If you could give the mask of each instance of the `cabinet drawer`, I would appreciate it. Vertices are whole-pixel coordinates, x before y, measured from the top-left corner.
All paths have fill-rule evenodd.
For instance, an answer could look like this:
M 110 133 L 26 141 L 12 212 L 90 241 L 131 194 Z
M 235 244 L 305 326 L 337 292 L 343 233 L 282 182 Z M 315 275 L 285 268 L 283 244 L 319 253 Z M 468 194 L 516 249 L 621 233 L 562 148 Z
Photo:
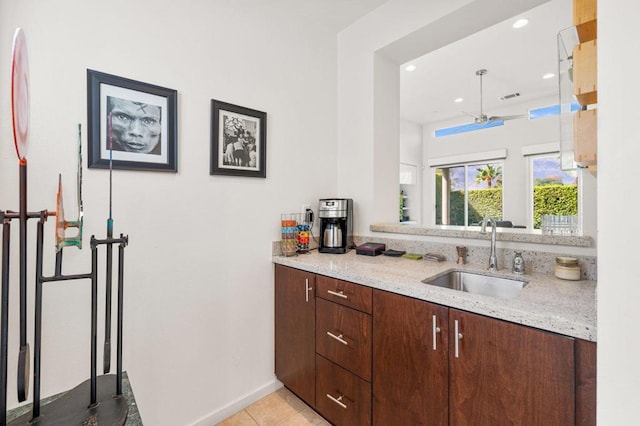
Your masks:
M 352 309 L 321 299 L 316 299 L 316 352 L 368 381 L 371 379 L 371 335 L 372 327 L 371 316 L 362 312 Z
M 369 383 L 321 356 L 316 355 L 316 410 L 334 425 L 371 425 L 371 387 Z
M 316 280 L 317 290 L 316 295 L 321 298 L 335 302 L 370 314 L 372 311 L 372 289 L 368 287 L 352 283 L 321 275 L 317 275 Z

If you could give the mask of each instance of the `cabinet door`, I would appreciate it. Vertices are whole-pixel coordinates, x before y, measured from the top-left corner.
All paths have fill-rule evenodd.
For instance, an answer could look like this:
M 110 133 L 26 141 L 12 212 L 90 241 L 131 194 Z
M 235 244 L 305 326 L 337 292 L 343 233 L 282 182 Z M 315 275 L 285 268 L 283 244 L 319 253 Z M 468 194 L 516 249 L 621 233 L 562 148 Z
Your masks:
M 276 264 L 275 271 L 275 374 L 283 384 L 312 407 L 315 403 L 315 281 L 314 274 Z
M 492 425 L 575 425 L 574 342 L 571 338 L 465 312 L 449 309 L 450 351 L 450 371 L 449 404 L 451 425 Z M 456 328 L 460 336 L 455 337 Z
M 373 422 L 377 425 L 448 425 L 448 338 L 446 333 L 448 309 L 434 304 L 374 289 L 373 304 Z M 434 340 L 434 324 L 436 332 Z

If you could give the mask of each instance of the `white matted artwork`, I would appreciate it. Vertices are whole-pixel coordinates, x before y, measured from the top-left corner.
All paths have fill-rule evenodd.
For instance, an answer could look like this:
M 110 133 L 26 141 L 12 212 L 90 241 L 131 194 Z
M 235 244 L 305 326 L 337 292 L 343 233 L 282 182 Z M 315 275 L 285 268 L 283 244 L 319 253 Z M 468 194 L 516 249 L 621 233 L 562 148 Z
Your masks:
M 210 175 L 248 176 L 253 177 L 266 177 L 266 113 L 216 100 L 212 100 L 212 117 Z
M 170 171 L 177 171 L 176 157 L 177 149 L 177 91 L 94 71 L 88 69 L 89 146 L 88 144 L 89 167 L 108 168 L 111 164 L 114 169 L 124 169 Z

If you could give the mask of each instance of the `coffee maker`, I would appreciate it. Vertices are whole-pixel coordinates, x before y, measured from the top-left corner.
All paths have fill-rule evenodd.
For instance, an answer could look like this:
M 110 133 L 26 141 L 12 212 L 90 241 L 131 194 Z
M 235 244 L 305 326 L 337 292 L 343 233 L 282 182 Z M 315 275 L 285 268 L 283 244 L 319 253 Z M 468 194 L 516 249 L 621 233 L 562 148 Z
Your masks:
M 339 254 L 346 253 L 353 244 L 353 199 L 347 199 L 335 198 L 333 199 L 320 199 L 318 216 L 320 220 L 320 242 L 318 251 L 322 253 L 330 253 Z

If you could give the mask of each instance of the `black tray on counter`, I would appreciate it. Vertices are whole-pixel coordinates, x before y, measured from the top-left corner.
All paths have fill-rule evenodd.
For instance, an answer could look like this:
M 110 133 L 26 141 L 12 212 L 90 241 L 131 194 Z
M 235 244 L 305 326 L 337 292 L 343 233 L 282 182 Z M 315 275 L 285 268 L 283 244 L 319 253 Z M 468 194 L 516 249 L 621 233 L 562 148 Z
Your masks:
M 399 257 L 406 253 L 407 252 L 402 250 L 398 250 L 388 249 L 390 250 L 386 250 L 382 251 L 382 254 L 386 256 L 397 257 Z

